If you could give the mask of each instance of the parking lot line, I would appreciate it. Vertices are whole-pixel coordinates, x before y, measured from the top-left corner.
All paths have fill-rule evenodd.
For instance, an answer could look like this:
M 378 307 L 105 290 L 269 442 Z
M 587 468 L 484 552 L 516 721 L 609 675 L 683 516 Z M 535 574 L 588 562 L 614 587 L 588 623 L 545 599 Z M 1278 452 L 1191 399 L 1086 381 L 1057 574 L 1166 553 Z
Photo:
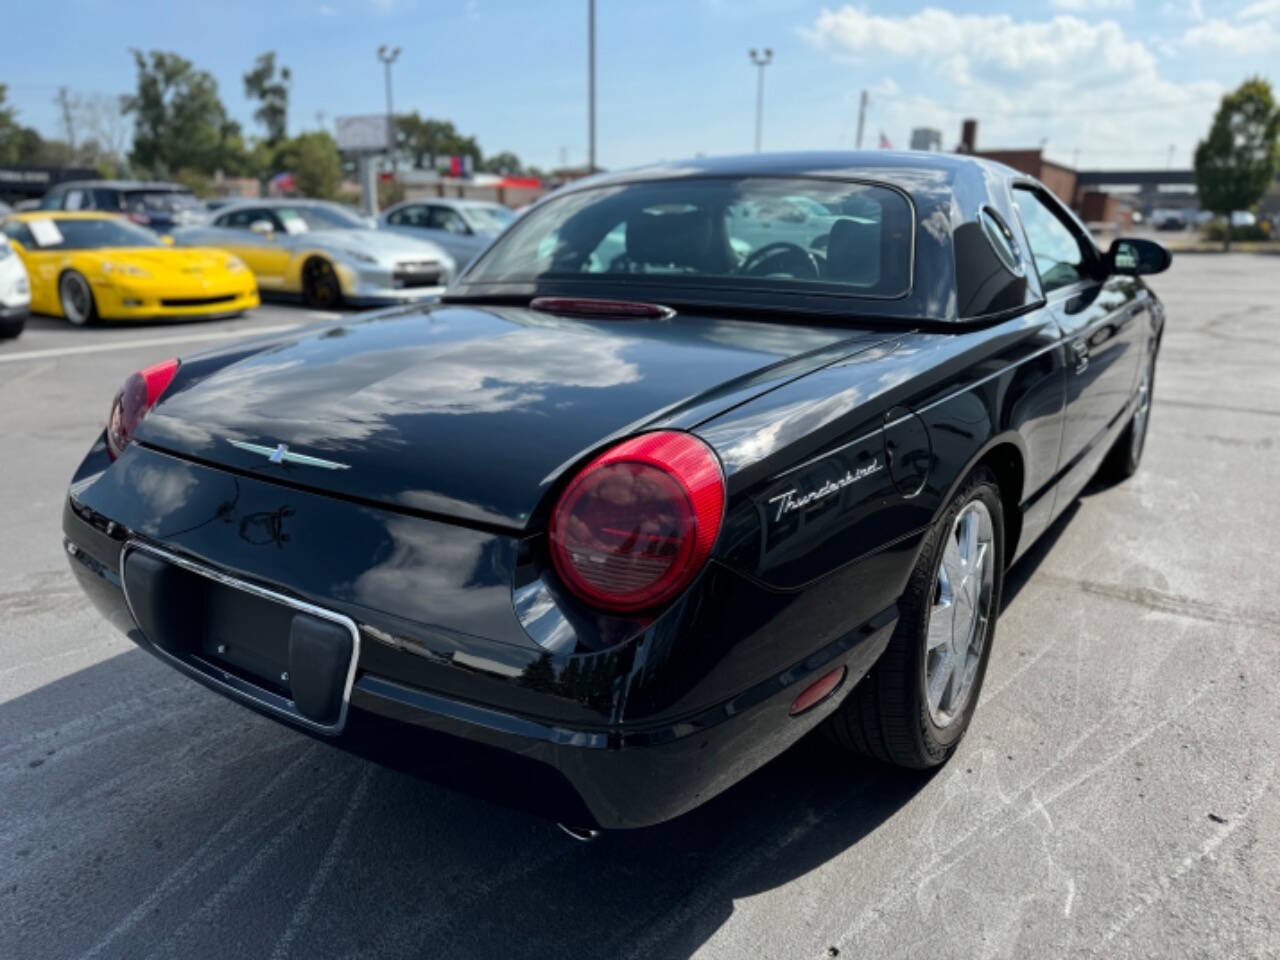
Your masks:
M 167 337 L 159 337 L 42 349 L 14 353 L 0 354 L 0 363 L 76 355 L 134 348 L 207 341 L 253 336 L 286 331 L 298 328 L 301 324 L 289 323 L 275 325 L 247 327 Z

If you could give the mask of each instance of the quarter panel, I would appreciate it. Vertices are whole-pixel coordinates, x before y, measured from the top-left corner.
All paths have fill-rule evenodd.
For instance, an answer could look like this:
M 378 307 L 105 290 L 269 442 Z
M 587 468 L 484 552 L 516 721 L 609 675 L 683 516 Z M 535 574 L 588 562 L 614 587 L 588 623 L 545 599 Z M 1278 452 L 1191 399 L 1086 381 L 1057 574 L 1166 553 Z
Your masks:
M 807 589 L 862 557 L 870 556 L 927 528 L 976 461 L 1000 442 L 1013 446 L 1024 464 L 1024 481 L 1013 497 L 1024 509 L 1051 501 L 1061 435 L 1063 372 L 1057 327 L 1043 308 L 986 329 L 954 334 L 909 333 L 892 345 L 881 345 L 812 373 L 700 425 L 696 431 L 720 453 L 728 476 L 730 495 L 726 526 L 719 549 L 723 561 L 780 590 Z M 907 555 L 894 576 L 883 579 L 893 590 L 877 599 L 884 606 L 896 601 L 914 558 Z M 890 454 L 916 463 L 911 483 L 897 484 L 887 464 Z M 902 428 L 915 414 L 924 427 L 927 443 Z M 1035 512 L 1029 533 L 1035 536 L 1047 521 Z

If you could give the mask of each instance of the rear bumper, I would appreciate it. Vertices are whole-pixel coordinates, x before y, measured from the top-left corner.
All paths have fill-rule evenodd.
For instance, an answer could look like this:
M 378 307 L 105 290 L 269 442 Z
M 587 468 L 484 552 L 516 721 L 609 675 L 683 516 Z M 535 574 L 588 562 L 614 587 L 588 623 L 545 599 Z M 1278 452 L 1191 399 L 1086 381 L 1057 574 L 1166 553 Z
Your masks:
M 0 303 L 0 320 L 9 323 L 14 323 L 25 322 L 30 317 L 30 302 L 21 304 L 7 306 Z
M 361 655 L 341 730 L 335 733 L 291 721 L 254 696 L 237 694 L 205 672 L 179 662 L 144 635 L 126 603 L 118 557 L 129 532 L 108 523 L 87 521 L 68 501 L 63 523 L 70 565 L 82 588 L 103 615 L 134 642 L 201 683 L 254 709 L 336 746 L 386 765 L 482 798 L 567 823 L 615 829 L 640 827 L 670 820 L 709 799 L 763 765 L 819 723 L 881 654 L 896 620 L 892 608 L 781 671 L 696 714 L 654 724 L 579 724 L 550 720 L 530 708 L 529 689 L 519 709 L 492 699 L 484 703 L 419 687 L 386 667 L 388 659 Z M 839 664 L 848 667 L 844 682 L 832 696 L 798 718 L 789 717 L 789 706 L 803 689 Z M 377 647 L 379 632 L 360 622 L 360 631 Z

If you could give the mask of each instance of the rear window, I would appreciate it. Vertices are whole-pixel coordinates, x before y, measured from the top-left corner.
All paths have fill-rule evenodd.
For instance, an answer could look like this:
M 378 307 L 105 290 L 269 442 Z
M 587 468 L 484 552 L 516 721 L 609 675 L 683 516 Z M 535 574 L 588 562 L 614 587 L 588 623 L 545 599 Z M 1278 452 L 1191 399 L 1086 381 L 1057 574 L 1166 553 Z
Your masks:
M 900 297 L 908 291 L 911 271 L 913 220 L 909 201 L 897 191 L 880 185 L 807 179 L 767 178 L 694 178 L 587 188 L 548 200 L 525 216 L 466 276 L 466 283 L 506 283 L 569 278 L 693 284 L 718 287 L 737 286 L 886 298 Z

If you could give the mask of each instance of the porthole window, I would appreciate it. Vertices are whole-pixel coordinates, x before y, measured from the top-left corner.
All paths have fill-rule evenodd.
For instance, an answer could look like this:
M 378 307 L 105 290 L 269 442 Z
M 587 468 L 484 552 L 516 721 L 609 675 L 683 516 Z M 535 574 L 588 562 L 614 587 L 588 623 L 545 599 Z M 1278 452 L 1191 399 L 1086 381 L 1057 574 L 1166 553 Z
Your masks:
M 1009 227 L 991 207 L 983 207 L 979 217 L 985 234 L 1004 266 L 1011 272 L 1018 275 L 1022 273 L 1021 259 L 1016 239 Z

